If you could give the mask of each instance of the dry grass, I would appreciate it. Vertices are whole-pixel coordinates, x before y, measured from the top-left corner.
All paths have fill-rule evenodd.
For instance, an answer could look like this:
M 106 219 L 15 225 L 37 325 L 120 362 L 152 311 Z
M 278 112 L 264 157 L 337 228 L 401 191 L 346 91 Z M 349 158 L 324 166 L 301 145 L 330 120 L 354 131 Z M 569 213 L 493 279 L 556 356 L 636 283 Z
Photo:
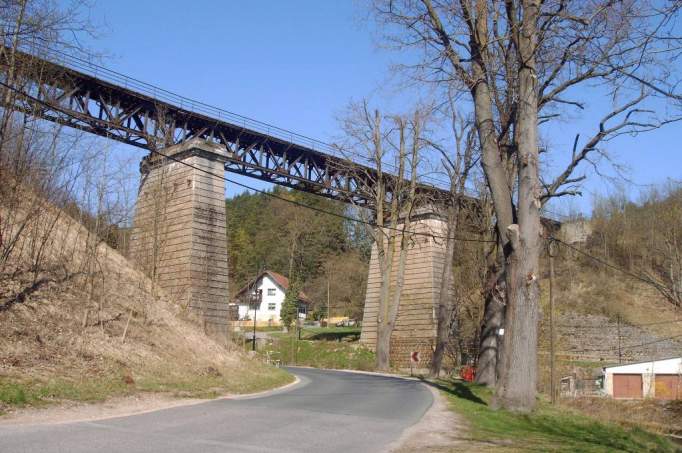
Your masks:
M 616 400 L 604 398 L 578 398 L 562 400 L 562 405 L 573 409 L 577 409 L 599 420 L 611 422 L 630 427 L 637 426 L 655 432 L 669 434 L 682 434 L 682 401 L 632 400 Z
M 181 305 L 163 296 L 151 297 L 151 282 L 119 254 L 104 244 L 97 246 L 94 292 L 83 272 L 87 256 L 87 231 L 81 225 L 61 214 L 46 246 L 46 253 L 39 272 L 29 272 L 27 254 L 18 256 L 6 266 L 0 280 L 0 406 L 21 405 L 61 399 L 100 400 L 112 395 L 128 394 L 138 391 L 169 391 L 185 396 L 208 396 L 226 392 L 239 393 L 262 390 L 289 382 L 293 377 L 282 371 L 268 367 L 231 348 L 224 339 L 207 337 L 197 323 Z M 130 317 L 125 342 L 122 334 Z M 53 215 L 58 211 L 46 206 Z
M 682 323 L 669 323 L 674 319 L 682 319 L 682 311 L 676 309 L 668 302 L 651 286 L 618 272 L 596 267 L 590 262 L 584 262 L 567 256 L 557 260 L 557 307 L 559 314 L 572 312 L 590 315 L 603 315 L 614 321 L 619 317 L 624 324 L 636 325 L 658 323 L 649 327 L 651 332 L 664 337 L 682 333 Z M 542 291 L 546 295 L 548 291 Z

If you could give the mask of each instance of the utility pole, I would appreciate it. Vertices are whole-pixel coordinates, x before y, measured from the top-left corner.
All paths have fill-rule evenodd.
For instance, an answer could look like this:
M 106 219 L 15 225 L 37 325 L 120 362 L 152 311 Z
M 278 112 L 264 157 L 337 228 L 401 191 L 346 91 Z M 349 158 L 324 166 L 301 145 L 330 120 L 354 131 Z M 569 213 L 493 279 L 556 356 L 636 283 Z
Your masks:
M 555 371 L 555 343 L 554 320 L 554 280 L 555 276 L 554 259 L 556 249 L 554 241 L 551 238 L 548 245 L 549 265 L 550 274 L 549 283 L 549 308 L 550 314 L 549 318 L 550 332 L 550 383 L 551 403 L 555 405 L 556 399 L 556 391 L 555 384 L 556 380 Z
M 331 328 L 330 323 L 331 316 L 330 307 L 330 271 L 331 270 L 327 269 L 327 328 Z
M 262 289 L 255 289 L 252 295 L 254 308 L 253 336 L 252 351 L 256 351 L 256 337 L 257 315 L 257 311 L 262 299 Z
M 617 317 L 617 326 L 618 346 L 618 359 L 620 365 L 622 363 L 622 359 L 621 338 L 621 331 L 620 314 L 618 314 Z

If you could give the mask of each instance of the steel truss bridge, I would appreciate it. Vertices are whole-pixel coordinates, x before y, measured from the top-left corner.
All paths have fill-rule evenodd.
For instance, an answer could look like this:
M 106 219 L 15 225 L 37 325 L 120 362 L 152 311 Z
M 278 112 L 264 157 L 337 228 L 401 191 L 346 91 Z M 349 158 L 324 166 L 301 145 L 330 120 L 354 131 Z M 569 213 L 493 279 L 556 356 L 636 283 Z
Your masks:
M 343 157 L 335 147 L 273 126 L 182 97 L 66 54 L 50 52 L 43 58 L 24 52 L 15 52 L 16 77 L 11 82 L 6 75 L 2 84 L 16 92 L 11 108 L 22 113 L 152 151 L 163 152 L 163 148 L 197 138 L 225 147 L 227 151 L 226 171 L 365 207 L 373 208 L 372 196 L 366 189 L 373 186 L 378 176 L 376 170 Z M 431 185 L 420 185 L 418 189 L 433 202 L 448 199 L 448 190 Z M 9 75 L 10 50 L 5 48 L 0 59 L 0 70 Z M 394 176 L 384 174 L 389 193 L 396 180 Z

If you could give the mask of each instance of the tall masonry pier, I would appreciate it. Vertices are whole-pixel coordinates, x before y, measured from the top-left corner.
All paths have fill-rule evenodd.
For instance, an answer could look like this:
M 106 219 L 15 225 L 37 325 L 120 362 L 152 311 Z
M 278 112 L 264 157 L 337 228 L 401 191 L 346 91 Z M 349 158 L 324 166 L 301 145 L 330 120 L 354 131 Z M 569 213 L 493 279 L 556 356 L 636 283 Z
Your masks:
M 447 223 L 444 217 L 432 209 L 422 209 L 413 216 L 409 231 L 420 234 L 412 234 L 408 246 L 403 287 L 396 324 L 391 337 L 390 354 L 391 365 L 404 369 L 410 366 L 410 353 L 416 351 L 420 352 L 420 368 L 425 368 L 429 366 L 435 345 L 437 321 L 437 308 L 445 256 Z M 360 342 L 374 350 L 377 334 L 377 321 L 381 280 L 376 244 L 374 245 L 371 254 Z M 391 278 L 391 296 L 394 292 L 397 275 L 400 250 L 400 235 L 396 239 L 396 247 Z
M 201 140 L 191 140 L 182 144 L 166 148 L 160 152 L 174 159 L 152 154 L 141 162 L 141 178 L 131 240 L 131 257 L 150 278 L 173 300 L 202 316 L 207 328 L 223 330 L 228 318 L 228 269 L 226 225 L 225 188 L 224 179 L 206 174 L 204 170 L 216 175 L 223 175 L 226 150 Z

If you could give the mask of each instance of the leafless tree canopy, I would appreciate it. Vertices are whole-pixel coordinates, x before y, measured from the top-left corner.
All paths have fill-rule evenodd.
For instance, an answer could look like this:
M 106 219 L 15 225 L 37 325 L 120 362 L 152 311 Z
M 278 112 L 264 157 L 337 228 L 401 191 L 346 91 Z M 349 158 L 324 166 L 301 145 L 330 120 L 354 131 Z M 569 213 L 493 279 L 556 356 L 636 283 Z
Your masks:
M 390 340 L 397 319 L 403 285 L 408 249 L 412 239 L 410 230 L 414 211 L 423 200 L 417 194 L 418 169 L 423 149 L 428 143 L 423 134 L 428 120 L 428 109 L 415 108 L 411 115 L 384 115 L 378 110 L 370 110 L 367 101 L 350 105 L 347 115 L 341 120 L 347 142 L 342 150 L 361 150 L 372 165 L 371 169 L 355 167 L 351 162 L 345 171 L 366 171 L 361 180 L 366 181 L 360 189 L 372 200 L 373 212 L 364 211 L 367 233 L 374 241 L 380 276 L 379 311 L 377 322 L 376 361 L 377 369 L 388 370 L 390 359 Z
M 418 81 L 438 84 L 446 90 L 456 92 L 461 106 L 472 110 L 481 150 L 481 160 L 494 208 L 505 297 L 504 351 L 495 400 L 509 409 L 529 410 L 535 405 L 537 333 L 539 288 L 538 282 L 541 226 L 539 211 L 550 198 L 578 193 L 584 175 L 577 175 L 578 168 L 604 152 L 604 144 L 619 135 L 646 132 L 679 119 L 680 95 L 675 89 L 680 75 L 674 69 L 682 42 L 676 32 L 676 21 L 681 3 L 658 0 L 593 1 L 547 0 L 375 0 L 372 5 L 376 19 L 384 28 L 386 45 L 398 50 L 415 49 L 417 59 L 402 63 L 407 75 Z M 572 150 L 558 150 L 566 163 L 564 169 L 553 175 L 541 172 L 540 136 L 543 124 L 566 119 L 577 110 L 596 109 L 601 118 L 583 141 L 577 133 Z M 660 108 L 662 99 L 670 109 Z
M 537 48 L 535 52 L 539 124 L 563 120 L 580 111 L 612 107 L 601 114 L 601 120 L 592 130 L 576 135 L 574 148 L 554 150 L 571 157 L 564 169 L 552 177 L 543 174 L 542 203 L 552 197 L 578 193 L 577 185 L 584 177 L 574 175 L 577 166 L 589 160 L 590 154 L 604 151 L 604 143 L 617 136 L 648 131 L 680 118 L 679 110 L 682 94 L 676 89 L 682 76 L 675 66 L 682 44 L 676 22 L 680 2 L 645 0 L 610 1 L 552 0 L 539 3 Z M 384 27 L 386 45 L 393 49 L 418 49 L 416 61 L 400 63 L 400 68 L 413 78 L 428 83 L 436 83 L 461 90 L 456 102 L 466 105 L 472 103 L 463 95 L 484 81 L 492 101 L 489 133 L 506 153 L 506 161 L 510 167 L 514 167 L 512 137 L 519 106 L 518 79 L 519 63 L 515 37 L 522 12 L 521 2 L 462 0 L 375 0 L 373 4 L 377 19 Z M 672 100 L 672 109 L 663 109 L 657 99 Z M 601 106 L 602 99 L 607 99 L 606 107 Z

